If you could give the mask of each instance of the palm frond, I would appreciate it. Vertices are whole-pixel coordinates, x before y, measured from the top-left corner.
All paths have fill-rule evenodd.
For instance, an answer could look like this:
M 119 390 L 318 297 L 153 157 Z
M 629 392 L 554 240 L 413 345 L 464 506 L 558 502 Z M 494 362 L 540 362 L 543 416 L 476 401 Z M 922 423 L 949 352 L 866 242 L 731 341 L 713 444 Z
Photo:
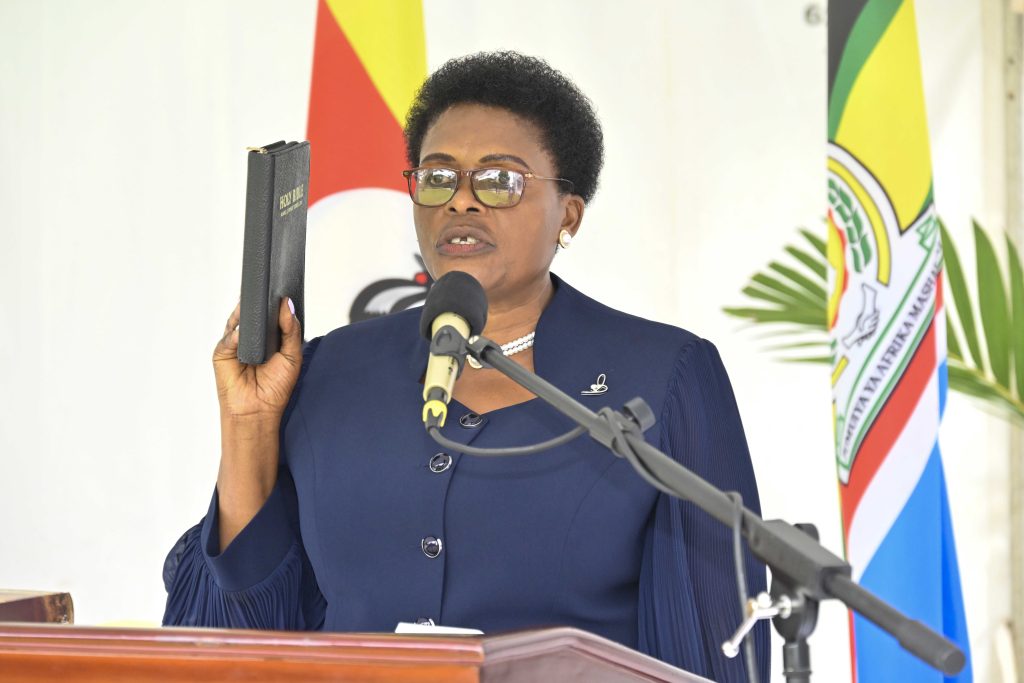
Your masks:
M 984 231 L 974 221 L 973 228 L 976 251 L 976 261 L 979 311 L 988 354 L 989 366 L 998 384 L 1003 387 L 1010 387 L 1010 366 L 1011 362 L 1009 340 L 1010 328 L 1007 296 L 1003 281 L 1001 269 L 992 244 Z
M 1006 240 L 1009 268 L 1011 331 L 1011 353 L 1013 357 L 1016 396 L 1024 396 L 1024 273 L 1022 269 L 1020 256 L 1008 235 Z
M 793 323 L 799 325 L 821 327 L 824 331 L 824 325 L 817 314 L 804 308 L 792 307 L 774 309 L 768 308 L 744 307 L 724 307 L 723 311 L 735 317 L 743 318 L 760 323 Z
M 766 270 L 755 273 L 741 292 L 752 301 L 747 306 L 727 307 L 723 309 L 727 314 L 760 325 L 770 325 L 770 333 L 761 333 L 764 337 L 789 338 L 786 342 L 770 344 L 766 349 L 785 362 L 820 362 L 829 360 L 829 355 L 811 357 L 801 356 L 796 358 L 780 355 L 792 350 L 813 347 L 828 351 L 826 311 L 827 306 L 825 246 L 822 240 L 808 231 L 800 230 L 805 242 L 797 245 L 787 245 L 784 250 L 792 259 L 792 264 L 775 259 L 767 265 Z
M 953 359 L 962 360 L 963 356 L 953 323 L 947 306 L 946 316 L 947 340 L 947 351 L 949 358 Z
M 806 230 L 800 230 L 810 247 L 787 245 L 784 250 L 798 263 L 790 265 L 777 261 L 770 262 L 767 268 L 771 273 L 756 272 L 742 291 L 747 297 L 774 305 L 767 306 L 725 307 L 724 311 L 730 315 L 757 323 L 792 324 L 803 330 L 809 327 L 825 331 L 826 289 L 827 267 L 824 254 L 824 242 Z
M 978 400 L 1001 415 L 1024 426 L 1024 270 L 1019 252 L 1007 237 L 1007 268 L 1003 269 L 990 239 L 976 221 L 973 226 L 977 272 L 974 288 L 978 298 L 973 298 L 952 239 L 940 219 L 947 287 L 951 297 L 946 298 L 946 328 L 949 389 Z M 770 261 L 765 272 L 757 272 L 741 292 L 751 300 L 750 305 L 724 308 L 725 313 L 766 329 L 756 334 L 765 343 L 763 348 L 780 361 L 792 363 L 829 363 L 832 359 L 830 342 L 827 336 L 827 280 L 826 241 L 801 227 L 802 244 L 784 246 L 784 251 L 794 263 Z
M 979 367 L 984 363 L 981 352 L 974 320 L 973 308 L 959 259 L 954 244 L 940 218 L 939 223 L 943 248 L 944 262 L 948 285 L 953 298 L 954 308 L 961 326 L 971 361 Z
M 1024 427 L 1024 404 L 1019 397 L 998 384 L 990 377 L 981 372 L 976 368 L 964 366 L 959 362 L 950 360 L 948 364 L 949 387 L 953 390 L 978 400 L 990 408 L 994 408 L 997 414 L 1014 422 L 1020 426 Z
M 827 303 L 827 293 L 825 287 L 795 269 L 773 260 L 767 267 L 772 270 L 791 281 L 802 288 L 811 299 L 818 303 Z
M 823 356 L 793 357 L 782 357 L 778 359 L 782 362 L 793 363 L 827 364 L 832 363 L 832 357 L 827 355 Z
M 1024 426 L 1024 402 L 1021 398 L 1022 381 L 1019 377 L 1023 369 L 1024 351 L 1016 351 L 1024 342 L 1019 330 L 1024 330 L 1024 277 L 1019 254 L 1007 238 L 1008 288 L 1004 284 L 1003 271 L 991 241 L 980 225 L 975 221 L 972 226 L 976 253 L 976 299 L 972 299 L 953 243 L 941 222 L 944 256 L 948 282 L 956 315 L 947 315 L 947 344 L 949 389 L 978 400 L 1001 415 Z M 966 342 L 966 353 L 960 344 L 956 326 Z M 977 307 L 981 323 L 980 330 L 973 315 Z
M 826 259 L 827 249 L 827 245 L 826 240 L 823 239 L 805 228 L 800 228 L 799 231 L 802 236 L 811 244 L 822 259 Z

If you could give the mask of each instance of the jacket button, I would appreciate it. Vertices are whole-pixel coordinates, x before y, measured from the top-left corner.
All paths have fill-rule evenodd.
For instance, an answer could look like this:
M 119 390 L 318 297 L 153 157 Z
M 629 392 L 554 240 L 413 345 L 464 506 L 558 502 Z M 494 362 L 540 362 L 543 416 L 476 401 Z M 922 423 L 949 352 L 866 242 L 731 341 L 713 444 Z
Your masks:
M 449 468 L 452 462 L 452 458 L 446 453 L 438 453 L 431 458 L 429 462 L 429 468 L 434 473 L 443 473 Z
M 421 539 L 421 550 L 428 558 L 435 558 L 439 556 L 442 550 L 442 542 L 440 539 L 430 536 Z
M 479 427 L 483 422 L 484 418 L 476 413 L 471 412 L 462 416 L 459 421 L 461 426 L 464 428 L 471 429 Z

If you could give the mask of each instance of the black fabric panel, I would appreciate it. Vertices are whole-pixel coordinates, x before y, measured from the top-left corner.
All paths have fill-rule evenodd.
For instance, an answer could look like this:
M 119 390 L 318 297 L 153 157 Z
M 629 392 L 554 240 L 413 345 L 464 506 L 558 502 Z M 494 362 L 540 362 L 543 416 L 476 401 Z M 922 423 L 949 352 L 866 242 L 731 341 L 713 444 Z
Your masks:
M 848 38 L 858 17 L 870 0 L 831 0 L 828 5 L 828 95 L 831 96 L 842 53 Z

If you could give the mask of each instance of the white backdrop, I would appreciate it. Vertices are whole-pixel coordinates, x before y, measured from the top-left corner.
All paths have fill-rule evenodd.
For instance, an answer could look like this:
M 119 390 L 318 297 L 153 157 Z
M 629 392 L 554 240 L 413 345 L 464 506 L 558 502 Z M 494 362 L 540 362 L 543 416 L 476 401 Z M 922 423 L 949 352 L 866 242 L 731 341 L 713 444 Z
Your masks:
M 210 352 L 237 297 L 240 274 L 246 145 L 304 137 L 316 2 L 113 2 L 8 0 L 0 5 L 0 238 L 0 321 L 0 586 L 71 591 L 80 624 L 160 620 L 164 598 L 159 570 L 170 544 L 204 513 L 215 478 L 219 441 Z M 761 351 L 756 333 L 721 313 L 722 305 L 738 304 L 745 280 L 794 239 L 797 225 L 824 232 L 826 27 L 806 21 L 807 1 L 518 2 L 513 5 L 424 0 L 429 69 L 471 50 L 512 48 L 544 57 L 573 78 L 596 104 L 606 131 L 607 161 L 600 191 L 571 250 L 557 259 L 556 270 L 578 287 L 611 305 L 692 329 L 718 344 L 732 377 L 750 442 L 766 516 L 817 523 L 826 546 L 841 552 L 827 369 L 777 364 Z M 938 204 L 970 268 L 969 217 L 1001 229 L 1002 191 L 992 116 L 1002 107 L 994 77 L 1001 65 L 986 36 L 1002 34 L 993 20 L 998 1 L 917 0 Z M 998 680 L 992 652 L 995 628 L 1008 617 L 1007 436 L 1003 426 L 953 395 L 948 406 L 943 441 L 977 680 Z M 845 680 L 848 669 L 846 612 L 828 604 L 813 639 L 816 680 Z M 373 254 L 373 226 L 359 226 L 358 243 Z

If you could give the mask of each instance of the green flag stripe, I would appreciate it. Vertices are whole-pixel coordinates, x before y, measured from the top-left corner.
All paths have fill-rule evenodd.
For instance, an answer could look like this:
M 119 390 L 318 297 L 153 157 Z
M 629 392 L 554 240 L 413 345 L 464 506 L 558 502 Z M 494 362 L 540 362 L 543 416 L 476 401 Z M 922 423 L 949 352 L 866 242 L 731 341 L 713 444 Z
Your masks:
M 928 209 L 934 201 L 934 180 L 930 184 L 928 192 L 922 205 L 914 219 L 907 226 L 915 224 Z
M 860 14 L 840 52 L 830 49 L 829 54 L 831 60 L 835 54 L 841 55 L 829 96 L 828 117 L 828 139 L 834 140 L 847 100 L 859 73 L 902 4 L 903 0 L 870 0 Z M 841 41 L 844 31 L 833 23 L 830 16 L 829 29 L 829 40 Z
M 843 49 L 858 17 L 869 0 L 834 0 L 828 4 L 828 92 L 832 92 Z

